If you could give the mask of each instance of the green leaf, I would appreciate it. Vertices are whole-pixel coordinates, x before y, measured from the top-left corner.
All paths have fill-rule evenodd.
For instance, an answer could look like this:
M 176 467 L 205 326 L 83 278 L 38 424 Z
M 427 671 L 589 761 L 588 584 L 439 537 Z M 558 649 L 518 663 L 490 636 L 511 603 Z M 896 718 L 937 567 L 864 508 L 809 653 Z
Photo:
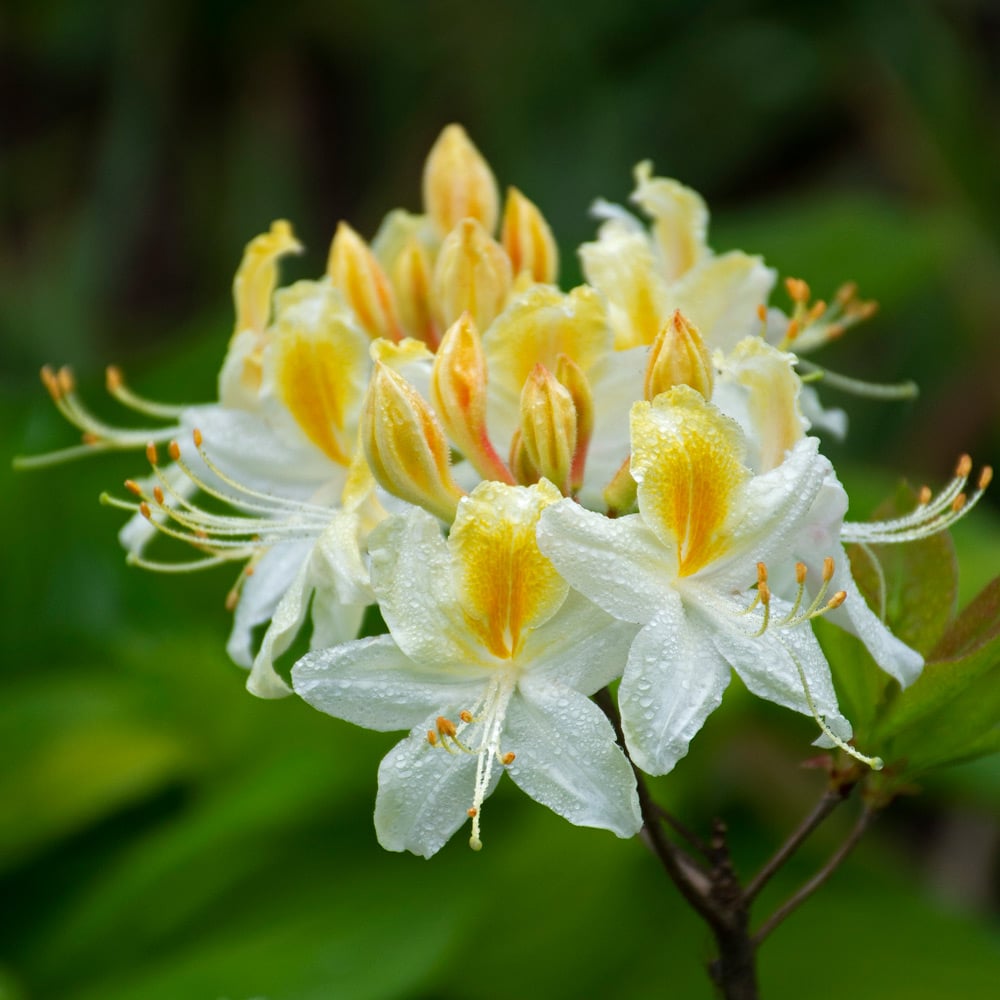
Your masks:
M 905 770 L 910 773 L 933 766 L 978 756 L 996 750 L 1000 736 L 1000 582 L 999 578 L 988 586 L 951 625 L 934 650 L 936 657 L 927 663 L 921 676 L 913 686 L 899 695 L 888 709 L 876 730 L 877 739 L 886 741 L 886 757 L 905 759 Z

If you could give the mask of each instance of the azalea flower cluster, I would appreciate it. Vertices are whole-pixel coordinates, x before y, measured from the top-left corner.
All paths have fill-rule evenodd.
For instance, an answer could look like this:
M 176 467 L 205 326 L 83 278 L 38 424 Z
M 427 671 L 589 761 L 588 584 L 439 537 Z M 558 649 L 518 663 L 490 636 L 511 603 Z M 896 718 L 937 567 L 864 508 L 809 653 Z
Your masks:
M 234 616 L 228 654 L 249 671 L 248 688 L 263 698 L 295 693 L 323 712 L 375 730 L 410 731 L 381 763 L 374 822 L 384 847 L 431 856 L 467 821 L 478 848 L 483 804 L 505 771 L 526 793 L 572 822 L 632 836 L 642 825 L 633 766 L 655 776 L 672 770 L 721 698 L 734 671 L 753 694 L 815 719 L 820 746 L 837 747 L 875 768 L 881 764 L 855 748 L 811 621 L 821 616 L 859 637 L 879 666 L 904 687 L 921 673 L 923 658 L 891 633 L 855 587 L 844 545 L 908 542 L 944 529 L 971 507 L 988 483 L 988 468 L 968 492 L 971 463 L 963 457 L 950 485 L 898 519 L 863 524 L 846 521 L 848 498 L 814 431 L 844 434 L 846 416 L 823 406 L 813 384 L 827 374 L 801 358 L 873 311 L 849 286 L 826 305 L 800 280 L 787 280 L 788 309 L 769 303 L 778 277 L 759 257 L 709 248 L 707 208 L 697 193 L 639 164 L 632 199 L 644 217 L 599 200 L 600 230 L 579 251 L 586 283 L 567 292 L 558 287 L 558 246 L 539 208 L 513 187 L 502 202 L 490 168 L 460 126 L 445 128 L 425 162 L 422 212 L 391 211 L 369 245 L 344 222 L 336 230 L 324 276 L 280 287 L 279 260 L 302 249 L 283 220 L 248 245 L 234 282 L 236 321 L 213 404 L 172 408 L 141 398 L 110 368 L 108 391 L 153 424 L 124 430 L 99 421 L 81 402 L 68 370 L 42 372 L 56 406 L 83 434 L 83 444 L 38 461 L 119 448 L 144 448 L 149 468 L 106 502 L 132 514 L 120 536 L 132 564 L 173 573 L 234 562 L 240 569 L 227 599 Z M 592 695 L 615 683 L 625 746 Z M 310 650 L 288 674 L 275 664 L 308 625 Z M 150 552 L 163 537 L 191 548 L 195 557 L 165 562 Z M 388 632 L 358 639 L 366 609 L 376 604 Z M 905 387 L 874 387 L 881 395 L 906 394 Z

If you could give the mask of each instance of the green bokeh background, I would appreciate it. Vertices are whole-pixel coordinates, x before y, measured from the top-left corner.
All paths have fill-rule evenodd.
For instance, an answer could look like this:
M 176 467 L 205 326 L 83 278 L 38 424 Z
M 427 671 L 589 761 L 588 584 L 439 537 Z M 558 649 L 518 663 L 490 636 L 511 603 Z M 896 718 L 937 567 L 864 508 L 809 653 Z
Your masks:
M 496 997 L 708 997 L 709 938 L 639 843 L 569 826 L 503 785 L 485 811 L 486 850 L 474 856 L 459 837 L 431 862 L 381 852 L 370 829 L 376 765 L 394 737 L 357 731 L 293 701 L 255 702 L 223 652 L 229 572 L 160 579 L 126 568 L 114 536 L 120 520 L 95 498 L 143 465 L 126 455 L 13 476 L 9 457 L 72 443 L 35 377 L 42 362 L 71 363 L 99 413 L 116 414 L 100 392 L 103 364 L 118 361 L 147 394 L 178 401 L 208 400 L 232 324 L 229 285 L 244 243 L 278 216 L 291 219 L 310 252 L 284 271 L 287 278 L 319 274 L 338 218 L 370 236 L 387 207 L 418 208 L 421 161 L 443 123 L 463 121 L 499 176 L 540 203 L 560 238 L 569 281 L 577 271 L 571 248 L 595 231 L 586 209 L 596 194 L 623 201 L 639 158 L 701 190 L 713 209 L 712 244 L 762 253 L 784 273 L 805 277 L 821 297 L 852 277 L 882 312 L 825 353 L 831 368 L 878 380 L 917 378 L 923 395 L 906 405 L 842 399 L 853 415 L 848 447 L 829 445 L 863 517 L 900 474 L 939 484 L 961 450 L 995 464 L 1000 456 L 1000 12 L 992 1 L 824 3 L 460 2 L 40 2 L 7 4 L 0 16 L 0 323 L 3 676 L 0 697 L 0 998 L 50 1000 Z M 766 998 L 974 998 L 990 996 L 1000 978 L 997 857 L 1000 768 L 995 758 L 941 772 L 882 817 L 847 866 L 767 943 L 760 968 Z M 798 768 L 812 727 L 734 689 L 674 774 L 656 785 L 663 800 L 701 831 L 716 814 L 728 820 L 740 871 L 750 873 L 819 795 L 821 775 Z M 987 503 L 954 533 L 964 562 L 966 598 L 1000 569 L 1000 517 Z M 823 860 L 850 824 L 851 805 L 820 831 L 762 898 L 762 915 Z

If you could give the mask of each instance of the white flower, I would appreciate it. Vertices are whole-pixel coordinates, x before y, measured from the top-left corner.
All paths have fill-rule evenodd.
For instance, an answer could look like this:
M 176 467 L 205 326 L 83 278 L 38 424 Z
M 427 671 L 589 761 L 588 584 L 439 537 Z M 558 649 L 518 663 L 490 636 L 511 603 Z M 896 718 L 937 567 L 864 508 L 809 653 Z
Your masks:
M 606 717 L 588 697 L 618 675 L 635 628 L 609 617 L 567 586 L 536 547 L 535 530 L 540 511 L 560 495 L 547 481 L 526 489 L 485 481 L 461 502 L 447 542 L 435 517 L 418 508 L 384 522 L 370 538 L 373 587 L 391 634 L 356 641 L 306 655 L 293 669 L 293 687 L 307 702 L 332 715 L 375 730 L 413 729 L 381 763 L 375 820 L 379 841 L 385 848 L 432 856 L 470 816 L 473 847 L 479 847 L 480 810 L 504 768 L 525 792 L 575 824 L 610 829 L 621 837 L 633 835 L 641 825 L 634 778 Z
M 538 544 L 570 584 L 614 616 L 643 626 L 632 645 L 618 695 L 628 750 L 637 765 L 653 774 L 668 772 L 685 753 L 692 738 L 721 699 L 733 668 L 753 694 L 816 718 L 827 740 L 842 746 L 851 729 L 839 711 L 828 666 L 806 621 L 826 608 L 822 598 L 806 609 L 769 594 L 766 567 L 790 560 L 792 546 L 830 468 L 812 438 L 801 439 L 777 468 L 755 477 L 743 463 L 744 441 L 740 428 L 688 386 L 678 386 L 651 402 L 638 402 L 632 409 L 632 473 L 638 484 L 639 513 L 613 521 L 564 501 L 542 512 Z M 753 600 L 747 593 L 756 580 L 758 591 Z

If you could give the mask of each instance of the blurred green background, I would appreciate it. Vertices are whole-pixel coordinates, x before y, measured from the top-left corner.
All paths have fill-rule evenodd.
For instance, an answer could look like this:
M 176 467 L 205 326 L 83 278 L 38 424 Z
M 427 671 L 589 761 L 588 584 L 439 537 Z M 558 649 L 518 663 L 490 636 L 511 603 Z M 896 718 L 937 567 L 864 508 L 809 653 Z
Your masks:
M 324 718 L 297 701 L 255 702 L 225 655 L 227 572 L 169 579 L 127 570 L 114 536 L 120 520 L 95 499 L 143 464 L 121 456 L 13 476 L 9 457 L 73 443 L 36 379 L 42 362 L 71 363 L 100 413 L 116 413 L 100 395 L 104 363 L 121 362 L 143 392 L 179 402 L 209 400 L 231 327 L 230 283 L 244 243 L 276 217 L 289 217 L 310 250 L 284 276 L 318 275 L 338 218 L 370 237 L 387 207 L 418 208 L 421 161 L 443 123 L 462 121 L 504 184 L 516 184 L 542 207 L 562 242 L 565 281 L 578 274 L 571 249 L 595 231 L 586 209 L 596 194 L 623 201 L 639 158 L 702 191 L 713 210 L 712 245 L 758 252 L 826 297 L 847 277 L 883 306 L 878 316 L 827 351 L 822 360 L 837 370 L 881 381 L 915 377 L 923 394 L 907 405 L 839 399 L 853 414 L 848 448 L 829 446 L 863 516 L 900 475 L 940 484 L 962 450 L 995 464 L 1000 456 L 1000 9 L 993 1 L 824 3 L 516 2 L 59 2 L 13 2 L 0 11 L 0 362 L 3 666 L 0 731 L 0 998 L 103 1000 L 496 997 L 708 997 L 709 938 L 639 843 L 569 826 L 505 786 L 485 808 L 485 852 L 474 856 L 459 836 L 432 862 L 380 852 L 370 825 L 377 761 L 394 740 Z M 939 773 L 882 817 L 847 866 L 767 943 L 760 966 L 765 997 L 973 998 L 990 996 L 1000 978 L 998 866 L 1000 763 L 993 758 Z M 812 726 L 734 691 L 658 794 L 703 832 L 715 814 L 729 821 L 739 870 L 748 875 L 819 796 L 821 775 L 798 768 Z M 955 529 L 969 596 L 1000 569 L 1000 518 L 994 501 Z M 852 803 L 814 838 L 762 898 L 761 916 L 825 858 L 850 823 Z

